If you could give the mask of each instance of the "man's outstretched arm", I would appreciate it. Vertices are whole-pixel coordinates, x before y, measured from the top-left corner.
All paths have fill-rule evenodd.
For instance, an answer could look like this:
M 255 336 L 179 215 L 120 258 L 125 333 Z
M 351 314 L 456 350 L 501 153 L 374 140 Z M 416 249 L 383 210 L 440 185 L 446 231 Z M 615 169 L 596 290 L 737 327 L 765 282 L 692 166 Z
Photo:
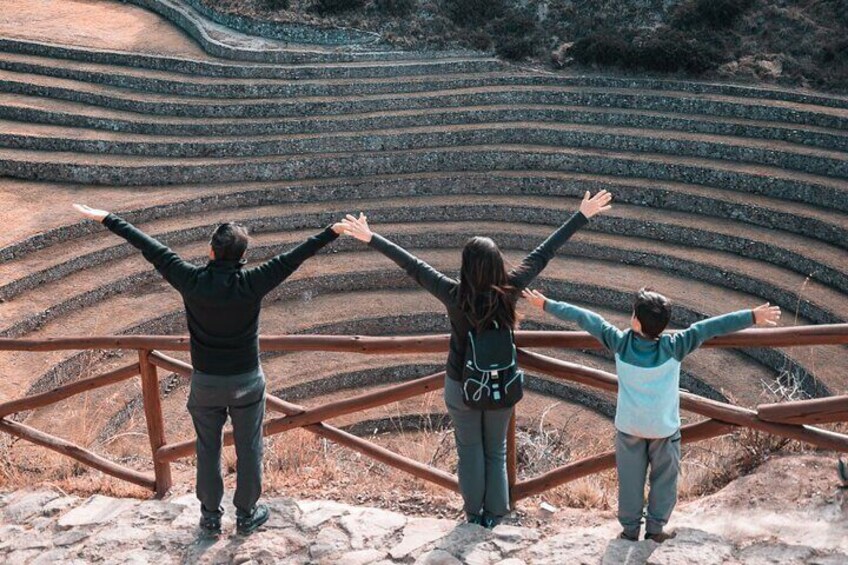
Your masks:
M 87 218 L 101 223 L 114 233 L 125 239 L 132 245 L 141 251 L 143 256 L 153 265 L 174 288 L 181 290 L 195 270 L 194 266 L 184 261 L 172 250 L 157 240 L 149 236 L 128 222 L 119 217 L 104 210 L 94 209 L 84 205 L 75 204 L 74 208 Z
M 308 238 L 302 243 L 290 250 L 282 253 L 260 265 L 247 271 L 247 276 L 253 291 L 260 295 L 265 295 L 276 287 L 297 270 L 302 263 L 314 255 L 325 246 L 337 238 L 343 229 L 341 224 L 335 224 Z

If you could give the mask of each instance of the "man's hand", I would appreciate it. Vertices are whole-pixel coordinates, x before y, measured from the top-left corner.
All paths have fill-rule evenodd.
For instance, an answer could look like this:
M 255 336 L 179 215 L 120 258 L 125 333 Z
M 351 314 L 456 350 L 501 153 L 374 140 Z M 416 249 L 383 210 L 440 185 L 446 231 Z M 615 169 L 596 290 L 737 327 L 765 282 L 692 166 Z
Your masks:
M 366 243 L 371 241 L 373 234 L 368 225 L 366 216 L 361 212 L 358 218 L 349 214 L 342 221 L 344 228 L 344 233 Z
M 91 220 L 103 223 L 102 222 L 110 213 L 104 210 L 94 209 L 86 205 L 74 204 L 73 207 L 81 214 L 85 217 Z
M 544 310 L 545 305 L 547 301 L 546 297 L 538 291 L 529 289 L 525 289 L 522 293 L 523 298 L 524 298 L 534 306 L 542 310 Z
M 345 232 L 345 228 L 343 223 L 341 222 L 337 222 L 332 225 L 331 230 L 338 235 L 343 235 Z
M 771 306 L 768 302 L 753 309 L 754 323 L 759 326 L 776 326 L 782 312 L 778 306 Z
M 611 209 L 610 203 L 612 199 L 612 195 L 606 190 L 602 190 L 594 196 L 590 198 L 590 192 L 586 192 L 580 206 L 579 210 L 586 218 L 590 218 L 600 213 L 606 212 Z

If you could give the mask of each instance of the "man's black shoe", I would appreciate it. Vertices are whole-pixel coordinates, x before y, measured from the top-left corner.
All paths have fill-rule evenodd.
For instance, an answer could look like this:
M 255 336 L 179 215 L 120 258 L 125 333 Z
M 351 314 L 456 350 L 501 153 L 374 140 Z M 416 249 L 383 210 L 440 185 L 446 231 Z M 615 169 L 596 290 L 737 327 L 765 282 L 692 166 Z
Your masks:
M 199 526 L 205 532 L 211 534 L 221 534 L 221 519 L 223 515 L 223 509 L 220 509 L 216 512 L 209 512 L 202 508 L 201 509 L 201 516 Z
M 237 517 L 237 532 L 241 535 L 248 535 L 252 533 L 261 526 L 268 521 L 270 514 L 268 507 L 263 504 L 256 506 L 250 515 L 240 516 Z

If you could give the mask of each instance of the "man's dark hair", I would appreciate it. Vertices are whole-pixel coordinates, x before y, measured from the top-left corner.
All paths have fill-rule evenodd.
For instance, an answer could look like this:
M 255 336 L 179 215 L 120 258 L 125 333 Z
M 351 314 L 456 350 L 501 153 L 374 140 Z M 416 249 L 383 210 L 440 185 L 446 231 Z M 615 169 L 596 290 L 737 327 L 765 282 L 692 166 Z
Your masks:
M 247 228 L 239 224 L 231 222 L 227 222 L 218 226 L 212 235 L 210 243 L 216 260 L 238 261 L 241 260 L 248 246 L 249 240 Z
M 651 338 L 656 339 L 663 331 L 669 323 L 671 314 L 671 303 L 669 299 L 662 295 L 653 291 L 649 288 L 641 288 L 634 299 L 633 313 L 641 325 L 642 333 Z

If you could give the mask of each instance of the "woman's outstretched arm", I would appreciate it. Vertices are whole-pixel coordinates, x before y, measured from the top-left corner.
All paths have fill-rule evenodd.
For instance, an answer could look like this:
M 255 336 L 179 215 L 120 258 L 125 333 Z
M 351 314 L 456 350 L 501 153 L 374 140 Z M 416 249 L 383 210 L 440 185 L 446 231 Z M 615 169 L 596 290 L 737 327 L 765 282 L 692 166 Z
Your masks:
M 422 287 L 444 303 L 448 302 L 451 296 L 450 292 L 456 286 L 457 282 L 443 274 L 425 262 L 419 259 L 401 247 L 378 234 L 372 232 L 367 222 L 367 218 L 363 213 L 358 218 L 349 214 L 342 222 L 344 229 L 344 233 L 368 244 L 385 255 L 399 266 Z
M 556 252 L 575 232 L 586 224 L 591 217 L 611 209 L 611 203 L 612 196 L 607 190 L 601 190 L 592 198 L 587 190 L 581 203 L 579 211 L 574 215 L 525 258 L 519 266 L 510 273 L 510 282 L 517 290 L 524 290 L 540 273 L 554 256 Z

